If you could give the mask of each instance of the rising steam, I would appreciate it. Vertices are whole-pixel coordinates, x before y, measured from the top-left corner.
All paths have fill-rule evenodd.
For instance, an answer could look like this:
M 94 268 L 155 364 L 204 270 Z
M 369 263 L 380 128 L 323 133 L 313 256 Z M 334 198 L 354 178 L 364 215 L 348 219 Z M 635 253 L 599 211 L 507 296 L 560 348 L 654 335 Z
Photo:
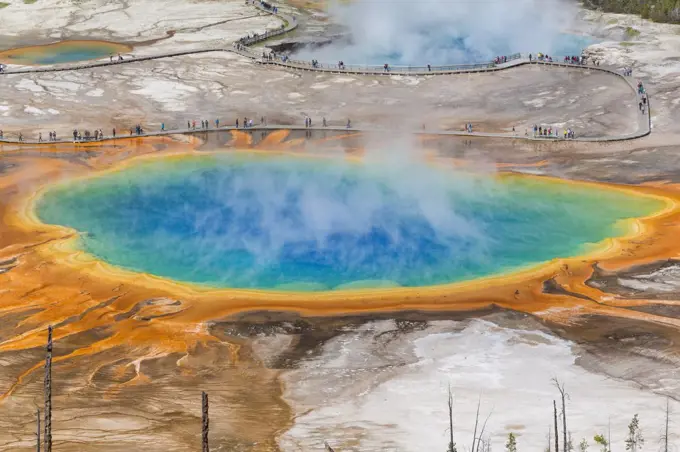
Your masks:
M 429 0 L 417 1 L 395 0 L 356 0 L 351 2 L 331 3 L 328 11 L 334 21 L 349 30 L 349 39 L 323 47 L 304 49 L 296 55 L 303 59 L 314 58 L 332 63 L 342 59 L 347 64 L 379 64 L 386 61 L 406 65 L 445 64 L 487 61 L 497 56 L 520 52 L 544 52 L 557 55 L 577 53 L 584 44 L 584 40 L 563 33 L 571 24 L 576 12 L 575 2 L 563 0 Z

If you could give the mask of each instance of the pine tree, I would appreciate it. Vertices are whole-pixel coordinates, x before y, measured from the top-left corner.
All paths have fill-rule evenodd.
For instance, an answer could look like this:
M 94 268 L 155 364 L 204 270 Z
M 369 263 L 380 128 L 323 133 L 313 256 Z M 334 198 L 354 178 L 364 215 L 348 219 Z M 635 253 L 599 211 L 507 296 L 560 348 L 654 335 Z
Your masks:
M 581 442 L 579 444 L 579 452 L 587 452 L 589 445 L 586 439 L 584 437 Z
M 596 444 L 602 447 L 601 452 L 610 452 L 609 445 L 609 443 L 606 438 L 604 434 L 599 434 L 594 436 L 594 440 Z
M 626 446 L 626 450 L 630 450 L 632 452 L 637 452 L 638 448 L 644 445 L 644 440 L 641 429 L 639 426 L 638 414 L 635 414 L 632 419 L 628 427 L 629 431 L 628 436 L 625 441 Z
M 517 452 L 517 448 L 516 439 L 515 435 L 512 432 L 508 434 L 508 437 L 507 442 L 505 447 L 507 452 Z

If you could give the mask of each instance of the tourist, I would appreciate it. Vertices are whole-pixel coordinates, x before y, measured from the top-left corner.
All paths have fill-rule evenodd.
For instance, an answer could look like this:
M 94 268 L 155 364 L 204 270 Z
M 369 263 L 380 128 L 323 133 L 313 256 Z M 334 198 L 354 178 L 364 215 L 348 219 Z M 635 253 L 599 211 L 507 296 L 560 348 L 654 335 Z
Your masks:
M 2 130 L 0 130 L 0 139 L 3 139 L 4 138 L 4 134 Z
M 119 62 L 123 61 L 123 58 L 119 52 L 118 56 L 118 60 Z
M 73 140 L 75 141 L 77 140 L 78 132 L 75 128 L 73 131 Z
M 39 137 L 38 141 L 41 142 L 43 141 L 42 134 L 43 133 L 39 133 Z
M 162 132 L 165 131 L 165 126 L 163 122 L 161 125 L 161 130 Z
M 389 72 L 389 65 L 386 63 L 385 62 L 383 69 L 384 67 L 384 72 Z
M 237 117 L 235 124 L 236 129 L 240 128 L 239 127 L 239 121 Z
M 192 129 L 195 130 L 196 128 L 196 122 L 194 119 L 192 122 Z
M 219 119 L 215 119 L 215 127 L 218 128 L 219 128 Z
M 264 116 L 262 116 L 261 119 L 260 125 L 266 126 L 266 122 Z
M 110 57 L 110 63 L 113 63 L 113 54 L 111 54 Z
M 19 133 L 19 138 L 18 136 L 19 142 L 23 142 L 23 134 L 21 133 Z
M 252 118 L 251 120 L 250 118 L 248 127 L 251 128 L 253 127 L 253 123 L 254 125 Z
M 243 124 L 243 128 L 248 128 L 248 121 L 247 117 L 244 117 Z
M 349 119 L 348 118 L 346 128 L 349 129 L 351 128 L 351 120 Z
M 529 61 L 532 62 L 532 55 L 530 52 L 529 57 Z
M 429 72 L 431 72 L 431 65 L 429 64 L 427 65 L 428 71 Z
M 322 125 L 325 129 L 327 126 L 327 122 L 325 117 L 323 117 L 322 120 Z
M 116 136 L 116 130 L 114 127 L 112 130 L 112 137 L 115 138 Z

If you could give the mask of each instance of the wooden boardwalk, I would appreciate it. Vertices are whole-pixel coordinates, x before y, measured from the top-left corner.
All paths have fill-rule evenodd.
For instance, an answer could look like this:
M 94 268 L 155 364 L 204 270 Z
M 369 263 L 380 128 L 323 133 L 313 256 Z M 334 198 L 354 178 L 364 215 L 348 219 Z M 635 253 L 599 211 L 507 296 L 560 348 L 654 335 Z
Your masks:
M 262 34 L 244 37 L 226 46 L 166 53 L 141 57 L 134 57 L 118 61 L 102 61 L 34 68 L 23 68 L 7 70 L 0 75 L 7 75 L 82 70 L 179 56 L 213 52 L 233 52 L 248 58 L 259 64 L 277 67 L 292 71 L 358 75 L 363 76 L 434 76 L 494 72 L 509 70 L 526 65 L 537 65 L 578 70 L 604 72 L 623 79 L 631 89 L 635 106 L 640 99 L 634 79 L 624 76 L 615 68 L 554 62 L 539 61 L 517 54 L 512 56 L 508 62 L 500 64 L 488 63 L 469 65 L 459 65 L 420 67 L 391 67 L 387 72 L 383 67 L 371 66 L 361 67 L 351 66 L 341 67 L 326 64 L 316 65 L 306 62 L 264 58 L 256 53 L 252 47 L 269 39 L 283 35 L 297 28 L 297 21 L 295 17 L 282 13 L 276 13 L 259 5 L 259 3 L 251 3 L 255 8 L 280 18 L 283 22 L 282 27 Z M 594 142 L 608 142 L 630 140 L 643 137 L 651 133 L 650 107 L 648 98 L 646 113 L 638 115 L 637 131 L 624 135 L 581 138 L 576 138 L 569 141 Z M 538 138 L 506 133 L 472 133 L 448 131 L 412 131 L 416 134 L 463 136 L 545 141 L 563 141 L 558 137 L 544 137 Z M 346 130 L 365 133 L 394 132 L 386 129 L 360 128 L 307 128 L 285 125 L 271 125 L 238 130 L 256 131 L 261 130 L 325 130 L 329 131 Z M 159 132 L 149 133 L 140 136 L 157 136 L 179 134 L 205 133 L 206 129 L 176 129 Z M 35 140 L 23 140 L 0 139 L 0 142 L 11 143 L 41 144 Z M 72 143 L 70 139 L 54 142 L 41 142 L 45 144 L 56 143 Z M 233 130 L 227 127 L 218 130 Z M 106 137 L 101 141 L 114 139 Z M 207 129 L 212 132 L 218 129 Z M 77 141 L 82 144 L 88 141 Z

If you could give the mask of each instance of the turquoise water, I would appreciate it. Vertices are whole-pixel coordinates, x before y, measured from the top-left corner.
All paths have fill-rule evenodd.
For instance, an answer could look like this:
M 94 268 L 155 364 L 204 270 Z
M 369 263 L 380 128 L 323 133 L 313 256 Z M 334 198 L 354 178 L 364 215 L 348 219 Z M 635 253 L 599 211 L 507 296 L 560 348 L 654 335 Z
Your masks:
M 403 164 L 352 164 L 342 161 L 247 155 L 224 155 L 151 161 L 83 182 L 63 184 L 47 192 L 37 204 L 38 215 L 44 222 L 69 226 L 83 233 L 79 243 L 82 249 L 116 266 L 178 280 L 222 287 L 291 290 L 326 290 L 351 287 L 424 286 L 476 278 L 580 253 L 590 244 L 622 232 L 618 220 L 647 215 L 660 208 L 660 202 L 609 191 L 529 179 L 474 176 L 407 162 Z
M 102 41 L 63 41 L 55 43 L 41 46 L 36 46 L 13 49 L 4 52 L 0 52 L 0 60 L 11 64 L 34 65 L 43 65 L 67 63 L 105 58 L 120 53 L 125 53 L 130 49 L 127 46 L 110 42 Z

